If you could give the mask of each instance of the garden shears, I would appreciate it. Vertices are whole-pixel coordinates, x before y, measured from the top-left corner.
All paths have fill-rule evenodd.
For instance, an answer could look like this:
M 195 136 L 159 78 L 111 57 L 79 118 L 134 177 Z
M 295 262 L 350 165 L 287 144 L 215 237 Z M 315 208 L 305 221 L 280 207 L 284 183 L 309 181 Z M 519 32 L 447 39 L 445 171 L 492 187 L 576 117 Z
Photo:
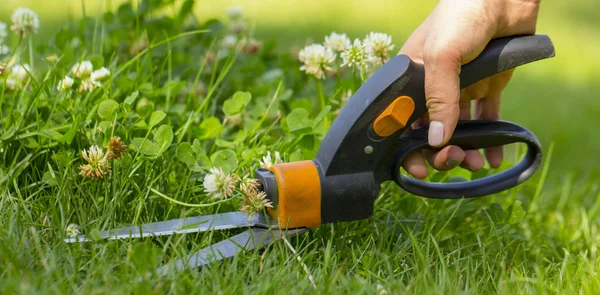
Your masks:
M 257 169 L 255 177 L 273 205 L 265 215 L 256 215 L 249 219 L 243 212 L 233 212 L 165 221 L 100 232 L 101 238 L 112 239 L 134 238 L 249 227 L 249 230 L 196 252 L 185 259 L 164 266 L 157 272 L 164 273 L 172 268 L 198 267 L 217 260 L 231 257 L 242 250 L 252 250 L 284 238 L 296 235 L 326 223 L 365 219 L 370 217 L 382 183 L 391 180 L 410 193 L 425 197 L 443 199 L 471 198 L 496 193 L 513 187 L 530 178 L 541 163 L 541 146 L 534 134 L 523 127 L 507 121 L 459 121 L 449 144 L 466 149 L 480 149 L 520 142 L 527 144 L 527 152 L 521 161 L 509 169 L 493 175 L 469 181 L 447 183 L 422 181 L 402 175 L 400 168 L 405 157 L 415 150 L 429 149 L 427 127 L 410 129 L 411 124 L 427 111 L 424 84 L 425 73 L 423 65 L 413 62 L 407 55 L 398 55 L 388 61 L 360 87 L 341 111 L 324 138 L 314 160 L 276 164 L 267 169 Z M 547 35 L 525 35 L 494 39 L 476 59 L 462 66 L 460 77 L 461 89 L 481 80 L 524 64 L 551 57 L 555 54 L 552 42 Z M 81 236 L 65 240 L 68 242 L 89 241 L 89 237 Z

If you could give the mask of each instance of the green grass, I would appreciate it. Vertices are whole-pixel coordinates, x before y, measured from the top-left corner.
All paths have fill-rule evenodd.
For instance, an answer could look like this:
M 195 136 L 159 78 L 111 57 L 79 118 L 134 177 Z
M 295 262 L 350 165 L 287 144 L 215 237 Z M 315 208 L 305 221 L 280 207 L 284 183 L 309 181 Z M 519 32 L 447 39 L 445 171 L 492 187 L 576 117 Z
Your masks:
M 313 119 L 319 111 L 314 84 L 297 70 L 299 64 L 286 54 L 290 48 L 320 39 L 330 31 L 347 32 L 357 38 L 372 30 L 392 33 L 398 47 L 435 4 L 431 1 L 420 3 L 389 1 L 342 1 L 265 1 L 243 1 L 248 16 L 255 24 L 257 38 L 277 40 L 277 49 L 266 46 L 260 55 L 239 55 L 229 69 L 229 57 L 214 65 L 202 65 L 206 50 L 214 40 L 211 33 L 199 33 L 174 39 L 135 59 L 126 49 L 133 39 L 129 32 L 149 31 L 150 40 L 158 41 L 181 33 L 181 24 L 139 26 L 134 18 L 123 31 L 92 20 L 82 28 L 75 26 L 82 14 L 80 1 L 65 1 L 60 5 L 39 1 L 19 1 L 18 5 L 29 6 L 39 12 L 43 28 L 33 43 L 46 44 L 62 26 L 82 38 L 83 46 L 73 49 L 51 46 L 36 54 L 36 78 L 25 91 L 9 91 L 0 84 L 0 240 L 0 293 L 210 293 L 228 294 L 251 293 L 387 293 L 444 294 L 481 293 L 596 293 L 598 289 L 600 189 L 597 184 L 600 169 L 593 157 L 600 152 L 598 134 L 600 60 L 596 1 L 543 2 L 537 32 L 549 34 L 557 47 L 557 58 L 519 68 L 503 97 L 502 118 L 521 123 L 536 133 L 544 145 L 545 163 L 532 180 L 506 192 L 473 200 L 441 201 L 415 197 L 387 184 L 377 200 L 373 219 L 328 225 L 290 240 L 317 283 L 314 290 L 305 271 L 291 251 L 281 243 L 197 270 L 169 273 L 165 279 L 147 275 L 150 270 L 234 234 L 238 231 L 183 235 L 154 239 L 69 245 L 62 243 L 68 223 L 78 223 L 83 232 L 182 217 L 236 210 L 238 198 L 218 206 L 195 209 L 174 204 L 149 191 L 151 187 L 188 204 L 211 202 L 202 191 L 202 179 L 207 167 L 219 161 L 214 154 L 232 149 L 240 173 L 251 172 L 267 150 L 283 152 L 287 160 L 312 157 L 324 130 L 317 128 L 301 135 L 290 132 L 286 117 L 294 107 L 307 106 Z M 78 153 L 92 144 L 104 145 L 112 134 L 121 136 L 130 147 L 127 157 L 111 162 L 112 173 L 103 180 L 87 180 L 77 174 L 83 161 Z M 74 63 L 85 58 L 110 68 L 113 80 L 91 93 L 67 95 L 56 91 L 56 85 Z M 244 112 L 241 126 L 223 122 L 222 104 L 237 91 L 251 91 L 253 99 Z M 232 2 L 200 1 L 194 11 L 199 20 L 224 16 L 224 9 Z M 120 2 L 86 1 L 86 15 L 98 16 L 96 7 L 116 8 Z M 181 160 L 178 150 L 198 139 L 191 164 Z M 135 145 L 136 138 L 171 143 L 164 149 Z M 152 111 L 162 111 L 167 115 L 155 127 L 140 126 L 141 120 L 149 124 Z M 102 101 L 115 100 L 119 111 L 97 114 Z M 17 2 L 9 2 L 0 15 L 0 21 L 7 21 Z M 272 80 L 263 75 L 270 69 L 279 68 L 284 74 Z M 61 56 L 57 64 L 42 61 L 41 56 Z M 331 80 L 325 84 L 326 94 L 333 95 L 336 86 Z M 130 108 L 124 101 L 137 90 L 139 94 Z M 156 130 L 172 128 L 173 138 Z M 194 81 L 201 81 L 204 89 L 194 89 Z M 231 166 L 231 156 L 218 163 Z

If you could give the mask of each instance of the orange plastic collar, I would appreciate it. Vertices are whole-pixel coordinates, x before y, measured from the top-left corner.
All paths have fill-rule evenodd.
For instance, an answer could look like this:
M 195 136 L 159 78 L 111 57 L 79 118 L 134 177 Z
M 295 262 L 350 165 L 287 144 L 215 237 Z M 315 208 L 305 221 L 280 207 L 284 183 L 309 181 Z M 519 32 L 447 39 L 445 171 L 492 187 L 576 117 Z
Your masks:
M 301 227 L 316 228 L 321 225 L 321 190 L 319 174 L 315 165 L 311 160 L 278 164 L 270 166 L 269 170 L 275 174 L 277 180 L 279 197 L 277 207 L 273 209 L 269 209 L 269 215 L 278 220 L 279 223 L 282 228 L 296 228 Z

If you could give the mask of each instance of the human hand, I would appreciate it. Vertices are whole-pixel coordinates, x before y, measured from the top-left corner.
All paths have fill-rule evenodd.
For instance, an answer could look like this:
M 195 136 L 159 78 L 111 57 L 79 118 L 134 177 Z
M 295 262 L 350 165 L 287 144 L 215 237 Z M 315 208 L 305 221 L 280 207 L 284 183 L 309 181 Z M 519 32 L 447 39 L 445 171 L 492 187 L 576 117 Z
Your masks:
M 458 120 L 471 120 L 471 101 L 475 101 L 475 119 L 499 120 L 500 96 L 512 76 L 512 70 L 506 71 L 478 82 L 460 91 L 459 75 L 461 66 L 475 59 L 483 50 L 490 40 L 499 37 L 523 34 L 533 34 L 535 30 L 540 0 L 441 0 L 429 16 L 413 33 L 399 52 L 408 55 L 413 61 L 424 64 L 425 72 L 425 90 L 428 112 L 413 125 L 413 127 L 429 124 L 429 144 L 433 147 L 440 147 L 446 144 L 451 137 Z M 459 147 L 450 145 L 438 151 L 429 150 L 414 152 L 405 158 L 403 166 L 406 171 L 417 178 L 425 178 L 428 173 L 425 159 L 437 170 L 448 170 L 459 166 L 475 172 L 484 166 L 484 158 L 478 150 L 463 150 Z M 485 154 L 490 166 L 495 168 L 501 165 L 503 157 L 503 147 L 485 149 Z

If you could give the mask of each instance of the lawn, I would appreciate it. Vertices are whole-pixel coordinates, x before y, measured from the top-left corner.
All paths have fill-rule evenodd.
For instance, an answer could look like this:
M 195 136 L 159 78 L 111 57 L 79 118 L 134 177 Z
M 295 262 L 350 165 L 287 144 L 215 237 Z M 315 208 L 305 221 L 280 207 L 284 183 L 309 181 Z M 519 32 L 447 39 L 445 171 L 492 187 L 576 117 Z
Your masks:
M 213 165 L 241 176 L 254 171 L 265 153 L 279 151 L 286 161 L 313 158 L 325 130 L 323 123 L 313 122 L 322 110 L 314 80 L 301 72 L 292 52 L 335 31 L 361 38 L 371 31 L 390 33 L 397 49 L 434 5 L 436 1 L 198 1 L 189 14 L 179 12 L 183 1 L 142 12 L 120 7 L 122 1 L 8 1 L 0 13 L 0 20 L 9 23 L 12 12 L 22 5 L 37 11 L 41 22 L 39 33 L 31 39 L 35 49 L 31 51 L 26 38 L 18 58 L 33 65 L 31 75 L 19 88 L 10 90 L 4 76 L 0 76 L 0 293 L 210 293 L 228 294 L 251 293 L 417 293 L 445 294 L 472 293 L 594 293 L 598 292 L 600 201 L 600 167 L 593 157 L 600 153 L 600 137 L 596 131 L 600 123 L 600 56 L 598 2 L 593 0 L 543 2 L 537 33 L 548 34 L 555 43 L 557 57 L 519 68 L 503 95 L 502 118 L 524 125 L 537 135 L 545 150 L 544 164 L 532 179 L 519 187 L 495 195 L 466 200 L 432 200 L 411 195 L 390 184 L 383 185 L 372 219 L 326 225 L 291 240 L 302 262 L 282 242 L 199 270 L 173 272 L 162 278 L 148 274 L 152 269 L 234 234 L 237 230 L 215 233 L 177 235 L 173 237 L 70 245 L 63 243 L 69 224 L 77 224 L 81 233 L 162 220 L 237 210 L 243 197 L 237 189 L 230 201 L 203 207 L 185 206 L 165 199 L 161 194 L 188 204 L 207 204 L 214 201 L 204 192 L 203 179 Z M 79 166 L 86 163 L 80 153 L 93 145 L 107 146 L 111 136 L 119 136 L 129 148 L 123 157 L 109 161 L 110 172 L 100 179 L 82 177 Z M 217 50 L 230 26 L 225 9 L 232 4 L 242 5 L 252 34 L 263 43 L 259 51 Z M 84 81 L 69 73 L 73 64 L 89 59 L 95 68 L 108 67 L 111 76 L 91 92 L 57 91 L 58 82 L 67 74 L 76 80 L 76 88 Z M 340 94 L 355 86 L 347 75 L 341 82 L 325 79 L 324 88 L 332 119 L 339 106 Z M 16 46 L 19 39 L 12 33 L 9 43 Z

